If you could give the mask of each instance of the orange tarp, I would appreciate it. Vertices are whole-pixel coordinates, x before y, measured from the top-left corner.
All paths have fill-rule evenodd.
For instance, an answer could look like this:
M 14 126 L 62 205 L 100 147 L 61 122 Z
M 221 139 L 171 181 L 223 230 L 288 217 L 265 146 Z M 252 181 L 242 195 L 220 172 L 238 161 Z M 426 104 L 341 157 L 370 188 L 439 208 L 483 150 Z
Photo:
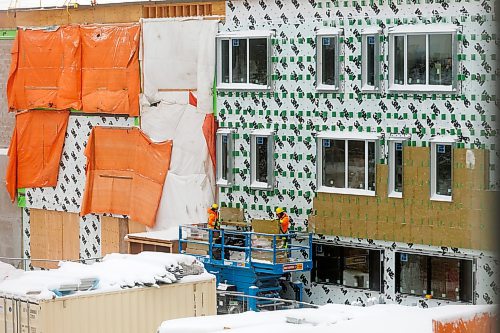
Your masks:
M 488 313 L 484 313 L 476 315 L 473 319 L 465 319 L 458 318 L 452 321 L 448 321 L 444 322 L 437 320 L 433 320 L 433 333 L 492 333 L 497 332 L 496 325 L 497 317 Z
M 18 34 L 12 49 L 12 59 L 7 91 L 10 111 L 38 108 L 49 108 L 60 109 L 73 108 L 88 113 L 125 114 L 133 116 L 139 116 L 139 103 L 140 83 L 138 53 L 139 49 L 140 24 L 121 24 L 119 25 L 64 26 L 53 30 L 18 29 Z
M 138 55 L 140 34 L 140 27 L 137 23 L 133 25 L 118 25 L 114 26 L 108 25 L 84 26 L 80 27 L 82 42 L 82 96 L 83 110 L 87 112 L 102 113 L 125 114 L 139 116 L 139 103 L 140 83 Z
M 57 183 L 59 164 L 64 142 L 69 116 L 69 111 L 46 111 L 39 110 L 35 111 L 29 111 L 16 114 L 16 122 L 8 153 L 9 159 L 6 178 L 7 189 L 13 202 L 14 202 L 17 188 L 36 187 L 55 187 Z
M 81 52 L 80 35 L 78 26 L 67 26 L 52 30 L 28 30 L 18 29 L 16 38 L 11 51 L 11 64 L 7 88 L 9 110 L 23 110 L 41 107 L 61 109 L 70 108 L 81 109 Z
M 216 162 L 216 140 L 217 124 L 215 118 L 213 114 L 206 114 L 204 122 L 202 128 L 205 139 L 207 144 L 208 150 L 210 156 L 215 170 Z
M 80 216 L 92 213 L 102 214 L 107 213 L 128 215 L 130 219 L 150 227 L 154 226 L 157 211 L 161 197 L 164 182 L 169 168 L 172 149 L 172 140 L 154 144 L 139 128 L 124 129 L 116 128 L 94 127 L 89 138 L 85 152 L 87 159 L 85 191 Z

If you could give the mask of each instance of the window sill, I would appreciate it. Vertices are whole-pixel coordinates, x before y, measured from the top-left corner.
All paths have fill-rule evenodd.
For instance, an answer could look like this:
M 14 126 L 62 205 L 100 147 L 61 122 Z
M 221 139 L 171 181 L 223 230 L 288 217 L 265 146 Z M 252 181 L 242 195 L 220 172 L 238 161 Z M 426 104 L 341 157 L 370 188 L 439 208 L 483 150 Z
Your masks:
M 339 91 L 339 87 L 331 85 L 319 85 L 316 87 L 316 91 L 321 92 L 337 92 Z
M 217 85 L 217 90 L 244 90 L 263 91 L 267 91 L 271 89 L 272 88 L 268 85 L 249 84 L 247 83 L 221 83 Z
M 444 302 L 442 301 L 458 304 L 472 304 L 472 302 L 469 302 L 461 300 L 451 299 L 447 298 L 433 297 L 429 299 L 428 299 L 423 295 L 408 293 L 398 292 L 398 294 L 403 295 L 412 299 L 419 300 L 433 301 L 440 302 Z
M 230 187 L 232 185 L 229 181 L 220 179 L 221 180 L 217 180 L 216 185 L 220 187 Z
M 267 190 L 272 190 L 272 186 L 266 183 L 260 182 L 252 182 L 250 186 L 251 189 L 264 190 L 269 191 Z
M 450 86 L 433 85 L 421 84 L 409 85 L 393 84 L 389 86 L 388 92 L 392 93 L 396 92 L 417 93 L 431 92 L 438 93 L 457 93 L 457 89 Z
M 430 199 L 432 201 L 450 202 L 452 202 L 452 196 L 447 196 L 443 195 L 433 194 Z
M 370 86 L 366 85 L 361 88 L 361 92 L 366 93 L 378 93 L 380 92 L 380 88 L 374 86 Z
M 330 193 L 335 194 L 347 194 L 352 195 L 371 196 L 375 197 L 375 191 L 357 189 L 345 188 L 336 188 L 324 186 L 320 186 L 318 189 L 318 192 Z
M 403 196 L 402 197 L 402 192 L 396 192 L 395 191 L 391 192 L 388 196 L 390 198 L 402 198 Z

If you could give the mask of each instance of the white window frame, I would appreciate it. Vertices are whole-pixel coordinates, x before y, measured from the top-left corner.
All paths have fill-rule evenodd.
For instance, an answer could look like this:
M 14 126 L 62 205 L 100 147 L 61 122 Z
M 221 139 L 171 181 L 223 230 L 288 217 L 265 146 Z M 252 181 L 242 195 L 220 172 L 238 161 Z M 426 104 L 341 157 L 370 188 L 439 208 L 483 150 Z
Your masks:
M 457 40 L 458 26 L 451 24 L 431 24 L 427 25 L 404 25 L 389 28 L 389 90 L 391 92 L 450 92 L 458 92 L 458 82 L 457 77 L 459 64 L 456 55 L 458 52 L 458 45 Z M 440 34 L 452 34 L 452 85 L 407 84 L 407 40 L 409 35 L 426 35 L 426 83 L 429 79 L 429 35 L 436 35 Z M 404 37 L 404 84 L 399 84 L 394 83 L 395 62 L 394 39 L 397 35 Z
M 376 196 L 376 190 L 368 190 L 368 142 L 373 142 L 375 147 L 375 171 L 375 182 L 376 180 L 376 171 L 377 159 L 379 155 L 378 142 L 381 136 L 377 133 L 359 133 L 327 132 L 321 132 L 317 137 L 317 184 L 317 191 L 321 192 L 339 194 L 345 194 L 371 196 Z M 322 139 L 338 140 L 342 140 L 346 141 L 345 158 L 345 185 L 348 186 L 348 141 L 365 141 L 365 189 L 347 188 L 349 187 L 339 188 L 331 187 L 323 185 L 323 177 L 322 172 L 323 164 Z
M 341 65 L 340 58 L 340 45 L 339 39 L 342 35 L 342 30 L 335 28 L 324 28 L 318 30 L 316 34 L 316 91 L 340 91 L 340 69 Z M 335 78 L 335 85 L 330 85 L 322 84 L 322 65 L 323 61 L 322 56 L 322 37 L 331 37 L 335 38 L 335 55 L 336 63 L 334 76 Z
M 234 176 L 233 172 L 234 166 L 234 157 L 232 153 L 235 147 L 233 135 L 236 131 L 234 129 L 226 128 L 221 128 L 217 130 L 216 137 L 216 185 L 223 187 L 227 187 L 232 185 L 234 181 Z M 227 180 L 222 178 L 222 136 L 227 135 L 228 143 L 227 141 L 228 157 L 228 166 L 230 171 L 227 176 Z
M 263 31 L 247 31 L 231 32 L 218 34 L 216 38 L 217 44 L 217 89 L 222 90 L 246 90 L 263 91 L 271 89 L 272 59 L 271 36 L 273 32 L 265 30 Z M 250 67 L 249 69 L 250 64 L 249 59 L 250 56 L 249 39 L 263 39 L 264 37 L 267 41 L 267 81 L 264 85 L 249 83 Z M 247 59 L 246 63 L 247 67 L 247 83 L 232 83 L 232 39 L 247 39 L 247 53 L 246 57 Z M 229 74 L 230 82 L 226 83 L 222 82 L 222 50 L 221 41 L 228 40 L 229 42 Z
M 251 179 L 251 183 L 250 187 L 253 189 L 268 190 L 272 190 L 274 185 L 274 133 L 272 130 L 262 129 L 254 130 L 250 135 L 250 147 L 251 163 L 250 167 Z M 256 141 L 258 137 L 265 137 L 268 139 L 267 144 L 267 164 L 268 182 L 260 182 L 256 180 Z
M 452 136 L 436 136 L 430 139 L 431 155 L 430 171 L 431 179 L 430 178 L 431 184 L 430 188 L 431 192 L 431 196 L 430 199 L 436 201 L 441 201 L 452 202 L 453 192 L 453 159 L 454 151 L 453 153 L 454 143 L 458 140 Z M 437 163 L 437 145 L 447 145 L 451 146 L 451 191 L 452 189 L 451 195 L 441 195 L 436 193 L 436 177 L 437 169 L 436 171 Z
M 368 28 L 363 30 L 361 34 L 362 36 L 362 63 L 361 67 L 362 71 L 362 91 L 379 91 L 381 86 L 380 82 L 381 64 L 379 60 L 381 55 L 380 40 L 381 28 L 377 27 L 375 28 Z M 368 37 L 372 35 L 375 39 L 374 58 L 375 56 L 374 77 L 374 85 L 367 85 L 367 67 L 368 55 L 367 53 Z
M 403 192 L 400 192 L 395 191 L 395 152 L 396 144 L 402 144 L 403 154 L 403 178 L 404 176 L 404 149 L 406 141 L 410 138 L 406 136 L 392 136 L 385 139 L 388 141 L 388 163 L 389 171 L 388 176 L 389 174 L 388 183 L 388 197 L 395 198 L 403 198 Z M 403 190 L 404 192 L 404 178 L 403 180 Z

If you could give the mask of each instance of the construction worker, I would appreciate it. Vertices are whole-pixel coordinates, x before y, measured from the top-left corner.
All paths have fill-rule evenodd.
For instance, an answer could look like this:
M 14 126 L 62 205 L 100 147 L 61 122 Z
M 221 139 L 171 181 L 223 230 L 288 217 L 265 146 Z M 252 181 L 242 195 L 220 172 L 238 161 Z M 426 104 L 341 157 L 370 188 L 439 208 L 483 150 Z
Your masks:
M 219 216 L 218 210 L 218 206 L 215 202 L 208 210 L 208 228 L 211 229 L 218 230 L 220 229 Z
M 276 209 L 276 213 L 279 220 L 279 224 L 280 234 L 288 234 L 288 230 L 290 226 L 289 216 L 284 212 L 283 208 L 279 207 Z M 288 236 L 287 238 L 286 236 L 282 238 L 284 243 L 282 247 L 287 248 L 288 246 Z

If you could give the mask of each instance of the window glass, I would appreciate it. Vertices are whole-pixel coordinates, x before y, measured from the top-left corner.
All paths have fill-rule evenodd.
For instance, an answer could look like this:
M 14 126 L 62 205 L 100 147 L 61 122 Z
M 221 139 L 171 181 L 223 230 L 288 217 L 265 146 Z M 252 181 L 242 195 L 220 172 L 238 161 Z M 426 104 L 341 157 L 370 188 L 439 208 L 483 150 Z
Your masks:
M 369 86 L 375 86 L 375 68 L 376 64 L 375 51 L 376 36 L 374 35 L 368 35 L 370 36 L 366 36 L 366 68 L 366 84 Z
M 321 84 L 328 85 L 335 85 L 336 60 L 335 56 L 336 42 L 336 37 L 322 37 L 321 39 L 322 43 L 321 47 L 322 55 L 321 53 L 322 65 L 322 76 L 321 74 L 322 80 Z
M 407 42 L 408 43 L 407 50 L 407 61 L 408 75 L 407 80 L 408 84 L 426 84 L 426 35 L 407 35 Z
M 348 141 L 348 178 L 349 188 L 365 189 L 365 141 L 353 141 Z
M 232 83 L 247 83 L 247 39 L 232 39 Z
M 375 155 L 375 142 L 368 142 L 368 190 L 370 190 L 374 191 L 375 189 L 375 162 L 376 164 Z
M 404 56 L 405 58 L 404 49 L 404 36 L 395 36 L 394 39 L 394 84 L 404 84 Z
M 350 287 L 369 288 L 370 285 L 369 280 L 369 251 L 365 249 L 350 248 L 344 247 L 344 262 L 343 281 L 343 285 Z
M 268 183 L 268 137 L 260 136 L 255 137 L 256 143 L 256 182 Z
M 473 302 L 472 294 L 473 296 L 473 260 L 461 260 L 460 265 L 460 300 L 466 302 Z
M 452 85 L 452 34 L 431 34 L 429 37 L 429 83 L 435 85 Z
M 403 144 L 399 142 L 395 142 L 394 153 L 394 165 L 393 163 L 394 171 L 394 189 L 392 189 L 396 192 L 402 192 L 403 180 Z
M 258 39 L 249 39 L 249 63 L 250 83 L 255 84 L 267 84 L 267 39 L 263 38 Z
M 323 158 L 322 171 L 322 185 L 330 187 L 343 188 L 345 187 L 345 140 L 340 140 L 322 139 L 322 154 Z
M 400 265 L 399 278 L 400 292 L 402 293 L 418 295 L 423 295 L 427 294 L 427 257 L 423 256 L 403 253 L 397 253 Z
M 341 248 L 332 246 L 325 246 L 317 244 L 314 244 L 314 263 L 313 278 L 315 282 L 322 283 L 327 283 L 342 284 L 342 265 Z
M 460 278 L 460 260 L 448 258 L 431 257 L 431 264 L 432 265 L 431 272 L 431 289 L 433 297 L 454 300 L 460 300 L 460 286 L 459 282 Z
M 221 137 L 222 142 L 221 143 L 222 147 L 221 152 L 221 178 L 224 180 L 228 180 L 229 168 L 230 165 L 229 160 L 230 155 L 228 151 L 229 150 L 228 145 L 228 134 L 223 134 Z
M 222 40 L 221 43 L 221 81 L 224 83 L 229 83 L 229 40 Z
M 451 196 L 452 192 L 451 186 L 452 166 L 452 145 L 436 144 L 436 194 L 442 195 Z

